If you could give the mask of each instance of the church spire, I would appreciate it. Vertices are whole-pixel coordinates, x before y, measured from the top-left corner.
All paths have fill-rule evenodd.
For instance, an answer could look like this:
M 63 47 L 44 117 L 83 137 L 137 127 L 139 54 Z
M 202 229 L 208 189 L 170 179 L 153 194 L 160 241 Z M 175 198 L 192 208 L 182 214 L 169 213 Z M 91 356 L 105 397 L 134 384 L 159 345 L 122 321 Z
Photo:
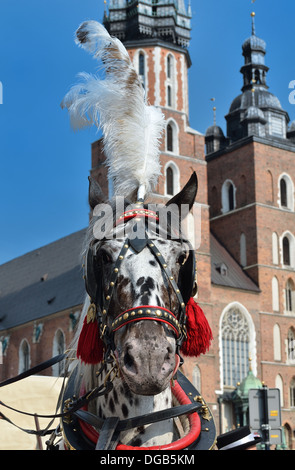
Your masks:
M 262 87 L 266 89 L 269 87 L 266 84 L 266 75 L 269 69 L 265 64 L 266 44 L 264 40 L 260 38 L 256 35 L 255 16 L 254 12 L 251 13 L 252 23 L 252 34 L 249 38 L 245 40 L 242 47 L 243 55 L 245 59 L 245 63 L 241 70 L 244 80 L 242 91 L 249 90 L 253 89 L 252 88 L 254 82 L 256 87 Z
M 255 25 L 255 12 L 253 12 L 251 13 L 252 21 L 252 36 L 256 36 Z
M 244 57 L 244 64 L 240 69 L 243 79 L 242 93 L 232 101 L 229 112 L 225 117 L 227 122 L 227 136 L 230 142 L 236 141 L 250 135 L 256 135 L 260 137 L 272 138 L 275 137 L 286 138 L 286 131 L 289 120 L 288 113 L 282 109 L 279 99 L 274 95 L 268 91 L 267 78 L 267 73 L 269 69 L 265 64 L 266 46 L 265 41 L 256 35 L 255 13 L 251 12 L 251 36 L 245 40 L 242 46 L 242 54 Z

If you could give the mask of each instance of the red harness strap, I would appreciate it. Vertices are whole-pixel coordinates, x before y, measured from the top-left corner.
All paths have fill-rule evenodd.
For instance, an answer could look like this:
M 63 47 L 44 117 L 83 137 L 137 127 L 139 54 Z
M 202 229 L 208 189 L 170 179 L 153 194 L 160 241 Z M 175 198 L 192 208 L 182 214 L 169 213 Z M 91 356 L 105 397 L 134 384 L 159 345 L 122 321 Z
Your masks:
M 147 209 L 141 208 L 137 209 L 135 209 L 127 211 L 122 214 L 117 221 L 115 225 L 125 222 L 131 219 L 136 217 L 145 218 L 151 218 L 155 220 L 159 220 L 157 213 L 153 211 Z
M 201 431 L 201 421 L 199 416 L 197 412 L 188 415 L 190 429 L 187 435 L 182 438 L 175 441 L 169 444 L 147 447 L 141 447 L 124 445 L 119 443 L 116 448 L 116 450 L 141 450 L 145 451 L 158 450 L 181 450 L 186 448 L 195 442 L 199 438 Z M 182 405 L 191 404 L 191 401 L 177 381 L 174 381 L 174 384 L 171 388 L 173 394 L 178 402 Z M 88 439 L 95 444 L 99 437 L 99 433 L 90 425 L 81 420 L 78 420 L 82 430 Z

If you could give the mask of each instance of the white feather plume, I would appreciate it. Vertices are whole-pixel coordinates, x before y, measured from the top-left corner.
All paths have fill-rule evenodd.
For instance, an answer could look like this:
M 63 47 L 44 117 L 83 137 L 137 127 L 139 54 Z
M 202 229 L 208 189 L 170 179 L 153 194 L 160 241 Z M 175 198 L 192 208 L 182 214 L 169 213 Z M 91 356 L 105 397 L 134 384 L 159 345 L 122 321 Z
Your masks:
M 76 33 L 77 37 L 76 43 L 93 54 L 95 58 L 101 61 L 105 74 L 104 79 L 85 73 L 80 73 L 81 83 L 72 87 L 62 102 L 62 107 L 68 108 L 72 126 L 77 129 L 94 124 L 103 131 L 104 149 L 106 156 L 106 163 L 109 169 L 109 176 L 113 181 L 115 195 L 121 195 L 127 197 L 139 188 L 145 195 L 154 189 L 161 173 L 161 168 L 159 156 L 160 139 L 165 123 L 163 114 L 158 108 L 148 105 L 145 99 L 145 93 L 137 73 L 124 46 L 117 38 L 111 37 L 104 27 L 96 21 L 89 21 L 81 24 Z

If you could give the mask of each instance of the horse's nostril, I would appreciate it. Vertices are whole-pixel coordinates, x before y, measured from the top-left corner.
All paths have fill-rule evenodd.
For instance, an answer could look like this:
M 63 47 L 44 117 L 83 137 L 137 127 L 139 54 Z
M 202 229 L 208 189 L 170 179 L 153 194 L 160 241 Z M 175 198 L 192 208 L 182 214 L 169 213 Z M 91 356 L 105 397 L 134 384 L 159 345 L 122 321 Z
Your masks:
M 173 353 L 173 349 L 171 345 L 170 344 L 167 348 L 167 350 L 168 354 L 172 354 Z
M 134 360 L 130 353 L 129 354 L 129 350 L 128 349 L 124 356 L 124 363 L 126 367 L 130 369 L 133 368 L 134 364 Z

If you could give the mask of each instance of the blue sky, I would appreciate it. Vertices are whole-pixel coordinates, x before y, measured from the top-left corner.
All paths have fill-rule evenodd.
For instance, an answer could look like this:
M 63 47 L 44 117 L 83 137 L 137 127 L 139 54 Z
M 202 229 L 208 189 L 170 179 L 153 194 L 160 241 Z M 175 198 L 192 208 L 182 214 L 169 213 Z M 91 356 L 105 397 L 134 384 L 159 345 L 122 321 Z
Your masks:
M 81 22 L 87 19 L 103 20 L 104 0 L 0 0 L 0 80 L 3 86 L 3 103 L 0 107 L 0 264 L 85 227 L 88 221 L 87 180 L 91 163 L 91 143 L 97 139 L 96 128 L 75 133 L 71 130 L 67 112 L 60 109 L 60 102 L 80 71 L 94 72 L 96 64 L 88 54 L 76 46 L 73 39 L 75 30 Z M 266 64 L 271 68 L 268 74 L 268 84 L 271 92 L 277 95 L 282 105 L 289 113 L 291 120 L 295 120 L 295 106 L 289 103 L 289 82 L 295 79 L 294 30 L 295 0 L 285 0 L 278 2 L 271 0 L 213 0 L 192 0 L 193 17 L 190 53 L 193 64 L 189 72 L 190 88 L 190 126 L 204 133 L 213 120 L 211 97 L 216 97 L 217 123 L 225 130 L 224 116 L 228 111 L 231 101 L 240 93 L 242 77 L 239 71 L 243 63 L 241 52 L 242 43 L 251 33 L 250 11 L 256 11 L 256 33 L 267 42 Z

